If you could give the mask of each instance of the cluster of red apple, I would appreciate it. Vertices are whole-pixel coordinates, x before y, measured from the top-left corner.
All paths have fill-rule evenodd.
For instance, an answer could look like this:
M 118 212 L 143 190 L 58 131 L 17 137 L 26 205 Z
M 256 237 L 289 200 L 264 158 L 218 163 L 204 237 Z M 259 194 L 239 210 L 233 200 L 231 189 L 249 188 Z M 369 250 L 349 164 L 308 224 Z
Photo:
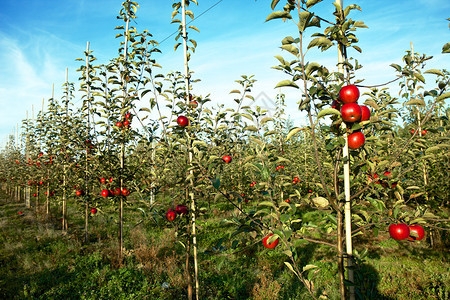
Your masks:
M 90 210 L 92 214 L 96 214 L 97 213 L 97 209 L 95 208 L 91 208 L 91 210 Z
M 129 190 L 126 188 L 120 189 L 118 186 L 117 188 L 113 190 L 103 189 L 101 192 L 101 196 L 106 197 L 118 196 L 122 195 L 126 197 L 127 196 L 130 194 L 130 190 Z M 106 178 L 101 178 L 100 180 L 102 184 L 110 185 L 108 184 L 110 183 L 113 183 L 113 179 L 112 177 L 109 179 L 109 183 L 107 181 Z
M 284 169 L 284 165 L 280 165 L 276 167 L 276 169 L 277 171 L 281 169 Z
M 86 140 L 86 146 L 91 149 L 94 147 L 94 146 L 90 140 Z
M 119 188 L 117 188 L 114 190 L 103 189 L 101 192 L 101 196 L 106 197 L 121 196 L 119 195 L 127 196 L 131 193 L 130 192 L 129 190 L 125 188 L 121 189 Z
M 252 186 L 256 185 L 256 181 L 253 181 L 250 185 L 250 187 L 254 187 Z
M 188 212 L 188 210 L 186 206 L 184 205 L 177 205 L 175 209 L 175 210 L 171 208 L 167 210 L 167 212 L 165 216 L 167 220 L 171 222 L 174 221 L 177 215 L 186 215 Z
M 294 177 L 292 183 L 295 184 L 296 184 L 300 181 L 299 177 Z
M 116 126 L 119 128 L 123 127 L 124 129 L 128 129 L 131 123 L 131 117 L 132 117 L 131 113 L 126 113 L 123 120 L 116 123 Z
M 391 224 L 389 227 L 389 233 L 392 238 L 396 240 L 402 240 L 406 239 L 414 241 L 419 241 L 423 239 L 425 235 L 425 232 L 422 226 L 416 224 L 410 225 L 409 226 L 403 223 L 399 223 L 395 224 Z
M 425 136 L 427 132 L 427 130 L 421 130 L 421 136 Z M 411 129 L 410 131 L 411 135 L 414 135 L 417 130 Z
M 55 195 L 55 192 L 54 191 L 50 191 L 50 193 L 46 192 L 44 193 L 45 195 L 49 194 L 49 197 L 51 197 Z
M 388 182 L 381 180 L 377 177 L 380 177 L 376 174 L 373 174 L 372 177 L 369 173 L 368 176 L 368 182 L 369 184 L 374 181 L 375 181 L 375 184 L 380 184 L 384 187 L 388 187 L 389 186 Z M 392 177 L 391 172 L 387 171 L 382 175 L 389 177 L 387 178 L 391 178 Z M 393 188 L 397 186 L 397 183 L 393 183 L 391 186 L 391 188 Z
M 370 111 L 368 107 L 364 105 L 358 105 L 357 102 L 359 98 L 360 94 L 358 88 L 354 85 L 349 85 L 341 88 L 338 100 L 334 100 L 331 106 L 335 109 L 340 110 L 343 121 L 347 123 L 348 125 L 352 123 L 366 121 L 370 120 Z M 365 136 L 361 131 L 357 131 L 348 135 L 348 144 L 349 148 L 353 149 L 357 149 L 364 145 L 365 141 Z

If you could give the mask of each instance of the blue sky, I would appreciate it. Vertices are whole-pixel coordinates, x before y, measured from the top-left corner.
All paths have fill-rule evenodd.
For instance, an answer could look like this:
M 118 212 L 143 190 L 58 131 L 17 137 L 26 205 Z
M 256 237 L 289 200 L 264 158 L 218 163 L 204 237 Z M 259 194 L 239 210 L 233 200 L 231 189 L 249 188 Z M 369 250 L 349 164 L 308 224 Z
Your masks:
M 74 81 L 79 88 L 77 69 L 81 63 L 74 60 L 82 56 L 88 40 L 99 63 L 106 63 L 116 55 L 120 40 L 113 38 L 116 34 L 114 27 L 122 23 L 116 19 L 122 0 L 86 0 L 3 0 L 0 12 L 0 119 L 0 147 L 4 144 L 5 139 L 26 116 L 27 110 L 30 117 L 32 104 L 35 113 L 41 109 L 42 101 L 51 97 L 51 86 L 55 83 L 55 97 L 60 99 L 65 78 L 65 69 L 69 68 L 69 81 Z M 264 94 L 273 99 L 278 91 L 273 88 L 280 80 L 287 79 L 279 72 L 270 68 L 278 63 L 274 56 L 280 54 L 289 59 L 289 54 L 280 51 L 280 42 L 286 35 L 295 35 L 295 24 L 278 20 L 264 22 L 270 11 L 270 1 L 256 0 L 223 0 L 191 24 L 200 29 L 200 33 L 194 32 L 189 36 L 198 42 L 198 47 L 190 63 L 190 68 L 201 81 L 194 86 L 194 93 L 204 95 L 211 93 L 213 105 L 221 103 L 233 108 L 233 96 L 228 92 L 238 87 L 234 81 L 243 74 L 252 75 L 258 80 L 254 87 L 253 96 L 257 97 Z M 355 11 L 349 15 L 352 19 L 364 21 L 369 28 L 360 30 L 357 34 L 363 53 L 351 52 L 350 56 L 356 57 L 364 67 L 356 76 L 365 79 L 367 85 L 383 83 L 396 77 L 390 63 L 401 63 L 401 58 L 414 42 L 414 51 L 434 56 L 433 60 L 428 64 L 429 68 L 450 68 L 450 55 L 441 54 L 442 45 L 450 41 L 450 32 L 446 18 L 450 17 L 450 1 L 444 0 L 344 1 L 344 5 L 355 4 L 361 6 L 363 12 Z M 141 1 L 135 25 L 139 31 L 148 29 L 157 41 L 161 41 L 176 30 L 176 24 L 170 24 L 173 1 L 169 0 Z M 183 69 L 182 51 L 173 52 L 174 36 L 159 45 L 163 53 L 154 56 L 163 67 L 162 73 Z M 305 123 L 304 117 L 297 112 L 298 91 L 283 90 L 287 96 L 287 111 L 297 127 Z M 336 49 L 322 53 L 317 50 L 311 51 L 307 58 L 336 70 Z M 332 21 L 333 0 L 326 0 L 317 5 L 316 13 Z M 199 6 L 192 4 L 191 8 L 197 16 L 220 0 L 199 0 Z M 398 91 L 397 84 L 392 84 L 392 91 Z M 431 75 L 427 80 L 434 81 Z

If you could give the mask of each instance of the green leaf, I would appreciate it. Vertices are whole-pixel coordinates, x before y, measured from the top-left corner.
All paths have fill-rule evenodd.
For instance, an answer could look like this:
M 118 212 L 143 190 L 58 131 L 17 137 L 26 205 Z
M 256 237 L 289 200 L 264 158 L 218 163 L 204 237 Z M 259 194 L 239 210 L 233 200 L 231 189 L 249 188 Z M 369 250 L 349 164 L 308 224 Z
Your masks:
M 444 74 L 441 70 L 435 69 L 431 69 L 426 71 L 423 73 L 429 74 L 433 74 L 441 76 L 444 76 Z
M 299 89 L 299 86 L 294 83 L 293 81 L 289 80 L 282 80 L 284 81 L 280 81 L 275 87 L 275 88 L 284 87 L 293 87 Z
M 273 0 L 271 4 L 271 9 L 274 10 L 277 4 L 278 4 L 280 0 Z
M 326 198 L 322 197 L 315 197 L 317 198 L 313 198 L 312 201 L 316 206 L 320 208 L 324 208 L 328 206 L 329 204 L 329 202 Z
M 275 19 L 280 19 L 278 18 L 287 19 L 292 19 L 292 17 L 288 12 L 284 11 L 277 11 L 270 14 L 265 21 L 266 22 Z
M 391 64 L 390 66 L 396 69 L 396 71 L 401 72 L 402 70 L 401 66 L 397 64 Z
M 304 272 L 305 272 L 312 269 L 317 268 L 319 267 L 316 266 L 311 264 L 307 264 L 309 265 L 304 266 L 302 270 Z
M 361 48 L 355 45 L 352 45 L 352 47 L 360 53 L 362 53 L 362 52 Z
M 423 218 L 417 218 L 409 222 L 411 224 L 415 224 L 422 223 L 422 224 L 426 223 L 425 219 Z
M 275 209 L 276 209 L 275 205 L 270 201 L 264 201 L 262 202 L 261 202 L 257 205 L 260 206 L 269 206 Z
M 213 185 L 214 188 L 218 190 L 220 187 L 220 178 L 217 178 L 213 180 L 212 178 L 211 181 Z
M 446 43 L 443 47 L 442 49 L 442 53 L 450 53 L 450 43 Z
M 439 150 L 442 149 L 438 146 L 433 146 L 425 150 L 425 154 L 429 154 L 430 152 L 434 152 Z
M 299 275 L 297 273 L 289 262 L 284 262 L 285 265 L 297 276 Z
M 321 67 L 318 63 L 314 62 L 313 62 L 306 64 L 305 72 L 307 76 L 309 76 L 315 71 L 320 69 Z
M 356 21 L 353 25 L 354 27 L 359 28 L 368 28 L 368 26 L 363 23 L 365 22 L 361 21 Z
M 263 117 L 265 118 L 261 119 L 260 123 L 261 125 L 265 123 L 270 121 L 274 121 L 274 119 L 270 117 Z
M 198 28 L 194 26 L 190 25 L 192 26 L 189 26 L 189 28 L 194 30 L 198 32 L 200 32 Z
M 424 76 L 418 73 L 413 73 L 414 77 L 415 77 L 423 83 L 425 83 L 425 78 L 423 77 Z
M 344 10 L 344 17 L 345 19 L 348 15 L 351 9 L 352 10 L 356 10 L 354 9 L 361 11 L 361 9 L 358 5 L 354 4 L 347 6 Z
M 303 32 L 308 26 L 309 21 L 310 21 L 313 16 L 313 14 L 308 11 L 303 11 L 298 14 L 299 15 L 299 19 L 298 26 L 299 32 Z
M 297 56 L 299 52 L 298 48 L 291 44 L 284 44 L 286 45 L 282 45 L 281 48 L 296 56 Z
M 257 127 L 256 127 L 252 125 L 250 126 L 248 126 L 243 129 L 245 130 L 249 130 L 250 131 L 257 132 L 258 131 Z
M 307 0 L 306 5 L 306 6 L 308 9 L 318 3 L 324 0 Z
M 416 105 L 425 106 L 425 104 L 424 100 L 415 98 L 416 99 L 412 99 L 406 102 L 405 105 Z
M 337 110 L 333 108 L 326 108 L 328 109 L 321 110 L 317 116 L 317 119 L 319 119 L 325 116 L 330 115 L 336 115 L 340 116 L 341 115 L 340 111 Z
M 286 137 L 285 141 L 287 141 L 294 135 L 302 130 L 306 129 L 304 128 L 302 128 L 296 127 L 291 129 Z
M 282 45 L 285 45 L 295 43 L 295 41 L 293 37 L 289 36 L 285 37 L 282 41 Z
M 308 49 L 315 47 L 322 47 L 326 49 L 333 45 L 331 41 L 328 38 L 324 37 L 318 37 L 314 39 L 309 43 L 309 44 L 307 48 Z
M 445 93 L 439 96 L 436 100 L 439 102 L 448 98 L 450 98 L 450 91 L 449 93 Z

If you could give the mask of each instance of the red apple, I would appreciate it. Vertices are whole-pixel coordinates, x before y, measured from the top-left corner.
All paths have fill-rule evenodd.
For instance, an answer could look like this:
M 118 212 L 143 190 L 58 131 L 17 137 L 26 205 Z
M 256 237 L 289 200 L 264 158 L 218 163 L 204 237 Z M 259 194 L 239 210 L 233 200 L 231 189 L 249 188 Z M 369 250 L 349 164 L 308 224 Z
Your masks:
M 131 117 L 131 113 L 127 113 L 125 116 L 125 119 L 130 119 Z
M 188 210 L 188 208 L 184 205 L 177 205 L 175 210 L 177 214 L 187 214 Z
M 339 98 L 341 102 L 346 103 L 353 103 L 358 101 L 360 95 L 359 90 L 355 85 L 349 85 L 347 86 L 342 87 L 339 93 Z
M 370 119 L 370 115 L 371 115 L 370 109 L 366 106 L 364 105 L 359 106 L 361 107 L 362 112 L 360 121 L 366 121 Z
M 264 247 L 267 247 L 265 248 L 271 249 L 275 248 L 278 244 L 279 243 L 279 239 L 278 238 L 271 243 L 269 244 L 268 245 L 267 240 L 274 234 L 272 233 L 262 239 Z
M 121 192 L 123 196 L 128 196 L 130 194 L 130 190 L 129 190 L 125 188 L 123 188 Z
M 378 175 L 374 173 L 372 176 L 370 174 L 366 175 L 368 176 L 368 183 L 370 183 L 374 181 L 375 181 L 376 184 L 379 184 L 380 183 L 378 178 Z
M 21 211 L 19 211 L 18 214 L 21 215 L 24 213 Z
M 75 191 L 76 196 L 80 196 L 84 195 L 84 191 L 79 189 Z
M 348 136 L 348 147 L 351 149 L 357 149 L 364 145 L 365 141 L 365 137 L 363 133 L 361 132 L 354 132 Z
M 109 190 L 105 189 L 104 188 L 101 192 L 101 196 L 106 197 L 110 196 L 110 194 Z
M 33 197 L 37 197 L 37 194 L 35 193 L 33 193 Z
M 113 178 L 112 177 L 109 179 L 110 183 L 114 182 L 113 181 Z
M 362 111 L 361 107 L 356 103 L 345 103 L 341 108 L 341 113 L 343 121 L 348 122 L 357 122 L 361 119 Z
M 421 133 L 422 136 L 425 136 L 427 132 L 427 130 L 422 130 Z
M 126 119 L 123 123 L 124 126 L 126 127 L 130 125 L 130 122 L 127 120 Z
M 198 104 L 197 101 L 193 100 L 194 101 L 190 101 L 190 104 L 193 108 L 197 108 Z
M 120 128 L 121 126 L 122 128 L 122 123 L 121 122 L 117 122 L 116 125 L 116 126 Z
M 416 130 L 412 129 L 410 131 L 411 135 L 415 135 L 414 134 Z
M 122 193 L 120 188 L 116 188 L 113 193 L 115 197 L 116 196 L 120 196 L 121 194 Z
M 418 241 L 423 239 L 425 235 L 425 232 L 422 226 L 415 224 L 409 226 L 410 234 L 408 238 L 410 240 Z M 411 233 L 415 233 L 416 236 L 411 235 Z
M 410 231 L 409 227 L 405 224 L 404 223 L 400 223 L 398 224 L 391 224 L 389 227 L 389 233 L 392 238 L 396 240 L 400 240 L 407 239 L 410 235 Z
M 231 156 L 227 155 L 224 155 L 222 158 L 225 163 L 230 163 L 232 160 Z
M 91 208 L 91 210 L 90 210 L 92 214 L 96 214 L 97 213 L 97 209 L 95 208 Z
M 285 201 L 286 203 L 290 203 L 290 199 L 286 199 Z
M 169 210 L 166 214 L 165 216 L 167 220 L 171 222 L 172 221 L 176 218 L 176 212 L 172 210 Z
M 106 184 L 106 179 L 104 178 L 102 178 L 100 179 L 101 183 Z
M 177 122 L 180 127 L 185 127 L 189 125 L 189 119 L 187 117 L 183 116 L 179 116 L 177 119 Z

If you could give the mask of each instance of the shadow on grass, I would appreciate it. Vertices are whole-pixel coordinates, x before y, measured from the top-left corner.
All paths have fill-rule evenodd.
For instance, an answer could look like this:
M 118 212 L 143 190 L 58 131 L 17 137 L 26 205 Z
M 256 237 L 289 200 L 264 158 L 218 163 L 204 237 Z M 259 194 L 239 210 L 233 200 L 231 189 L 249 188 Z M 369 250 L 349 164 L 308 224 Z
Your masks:
M 394 300 L 394 298 L 388 297 L 381 294 L 379 290 L 380 276 L 375 268 L 368 264 L 364 263 L 358 263 L 355 269 L 355 287 L 356 299 L 367 300 L 375 299 L 378 300 Z

